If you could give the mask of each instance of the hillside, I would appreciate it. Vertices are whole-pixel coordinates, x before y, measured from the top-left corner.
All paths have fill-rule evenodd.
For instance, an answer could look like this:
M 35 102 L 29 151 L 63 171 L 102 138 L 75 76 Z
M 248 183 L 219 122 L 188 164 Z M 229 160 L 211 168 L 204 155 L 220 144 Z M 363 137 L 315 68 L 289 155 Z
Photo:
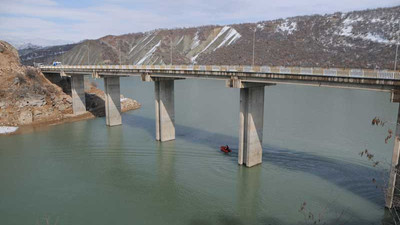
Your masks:
M 20 64 L 18 53 L 13 47 L 6 42 L 0 41 L 0 125 L 21 125 L 33 123 L 33 121 L 39 121 L 49 119 L 47 118 L 57 119 L 64 114 L 72 113 L 71 102 L 71 97 L 62 91 L 62 89 L 48 80 L 36 69 L 32 67 L 25 67 Z
M 86 40 L 77 44 L 34 49 L 25 54 L 24 50 L 20 51 L 23 64 L 30 64 L 34 61 L 48 64 L 55 60 L 61 61 L 65 64 L 89 64 L 106 64 L 159 64 L 170 64 L 172 51 L 172 64 L 225 64 L 248 65 L 252 63 L 253 34 L 255 29 L 255 65 L 339 67 L 393 69 L 396 39 L 400 32 L 400 6 L 397 7 L 323 15 L 302 16 L 255 23 L 237 24 L 226 26 L 207 26 L 167 30 L 163 29 L 142 33 L 135 33 L 118 36 L 106 36 L 96 40 Z M 38 57 L 34 59 L 35 53 Z

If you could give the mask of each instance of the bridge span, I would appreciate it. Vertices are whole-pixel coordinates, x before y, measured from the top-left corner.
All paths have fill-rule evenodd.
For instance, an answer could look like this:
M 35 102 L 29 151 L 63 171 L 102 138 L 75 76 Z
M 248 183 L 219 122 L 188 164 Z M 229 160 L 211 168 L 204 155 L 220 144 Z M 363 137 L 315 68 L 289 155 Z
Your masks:
M 344 88 L 361 89 L 391 92 L 390 101 L 396 103 L 400 102 L 400 71 L 328 68 L 277 67 L 263 66 L 228 66 L 206 65 L 64 65 L 62 66 L 40 66 L 41 71 L 46 74 L 54 74 L 71 77 L 73 108 L 74 114 L 83 114 L 86 110 L 84 87 L 84 75 L 90 75 L 96 78 L 104 78 L 105 92 L 106 124 L 110 126 L 121 125 L 120 84 L 120 77 L 133 76 L 141 76 L 143 82 L 155 82 L 156 140 L 161 141 L 175 140 L 174 107 L 174 80 L 195 78 L 200 79 L 213 79 L 226 80 L 226 88 L 240 88 L 239 133 L 239 140 L 238 161 L 240 165 L 244 164 L 249 168 L 262 162 L 262 149 L 264 102 L 264 92 L 265 86 L 280 84 L 292 84 Z M 386 199 L 386 206 L 390 209 L 393 205 L 393 198 L 398 194 L 395 187 L 400 187 L 400 181 L 396 182 L 397 167 L 399 163 L 400 149 L 400 109 L 398 114 L 391 169 Z

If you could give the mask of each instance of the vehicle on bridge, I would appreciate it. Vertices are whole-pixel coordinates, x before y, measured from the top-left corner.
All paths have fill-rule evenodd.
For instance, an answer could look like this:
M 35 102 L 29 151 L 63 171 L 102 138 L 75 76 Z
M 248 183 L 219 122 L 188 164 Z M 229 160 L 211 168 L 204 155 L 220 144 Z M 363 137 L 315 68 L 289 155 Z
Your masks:
M 53 66 L 60 66 L 63 64 L 61 62 L 55 61 L 54 61 L 52 65 Z
M 43 63 L 34 63 L 33 66 L 35 67 L 39 67 L 43 66 Z

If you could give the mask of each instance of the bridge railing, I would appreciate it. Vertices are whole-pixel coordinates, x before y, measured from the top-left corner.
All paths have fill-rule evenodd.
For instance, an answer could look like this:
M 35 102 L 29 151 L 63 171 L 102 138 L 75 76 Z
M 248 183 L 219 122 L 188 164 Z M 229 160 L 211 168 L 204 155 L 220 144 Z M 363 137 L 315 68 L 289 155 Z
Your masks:
M 246 66 L 224 65 L 64 65 L 60 66 L 41 66 L 42 71 L 47 69 L 52 70 L 66 70 L 70 69 L 100 70 L 114 69 L 125 70 L 151 70 L 174 71 L 188 71 L 233 72 L 256 73 L 264 73 L 300 75 L 321 76 L 365 78 L 387 79 L 400 80 L 400 72 L 389 70 L 382 70 L 335 68 L 305 67 L 293 67 L 271 66 Z

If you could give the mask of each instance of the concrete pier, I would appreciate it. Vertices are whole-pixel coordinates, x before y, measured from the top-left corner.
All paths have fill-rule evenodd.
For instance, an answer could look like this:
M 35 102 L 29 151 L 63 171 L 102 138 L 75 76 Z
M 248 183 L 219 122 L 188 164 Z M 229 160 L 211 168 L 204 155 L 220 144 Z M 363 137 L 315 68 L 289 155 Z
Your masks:
M 165 141 L 175 140 L 174 110 L 174 80 L 168 79 L 165 80 L 160 78 L 154 80 L 155 90 L 155 105 L 156 117 L 155 115 L 156 121 L 156 140 L 164 142 Z
M 258 164 L 262 163 L 262 149 L 263 127 L 264 103 L 264 86 L 258 86 L 260 87 L 240 88 L 240 113 L 239 136 L 239 143 L 238 162 L 240 165 L 245 164 L 248 168 Z
M 111 126 L 121 125 L 122 123 L 121 113 L 120 92 L 120 81 L 119 77 L 109 77 L 105 76 L 104 78 L 105 94 L 105 101 L 106 121 L 106 125 Z
M 77 115 L 82 114 L 86 112 L 85 91 L 84 90 L 84 76 L 82 75 L 72 75 L 71 78 L 71 83 L 72 103 L 73 111 L 74 115 Z
M 392 208 L 394 203 L 394 202 L 398 202 L 400 196 L 399 195 L 399 188 L 400 186 L 398 178 L 397 180 L 398 174 L 398 168 L 400 152 L 400 105 L 399 105 L 397 121 L 396 129 L 394 139 L 394 146 L 392 156 L 391 167 L 389 181 L 386 196 L 385 206 L 388 208 Z

